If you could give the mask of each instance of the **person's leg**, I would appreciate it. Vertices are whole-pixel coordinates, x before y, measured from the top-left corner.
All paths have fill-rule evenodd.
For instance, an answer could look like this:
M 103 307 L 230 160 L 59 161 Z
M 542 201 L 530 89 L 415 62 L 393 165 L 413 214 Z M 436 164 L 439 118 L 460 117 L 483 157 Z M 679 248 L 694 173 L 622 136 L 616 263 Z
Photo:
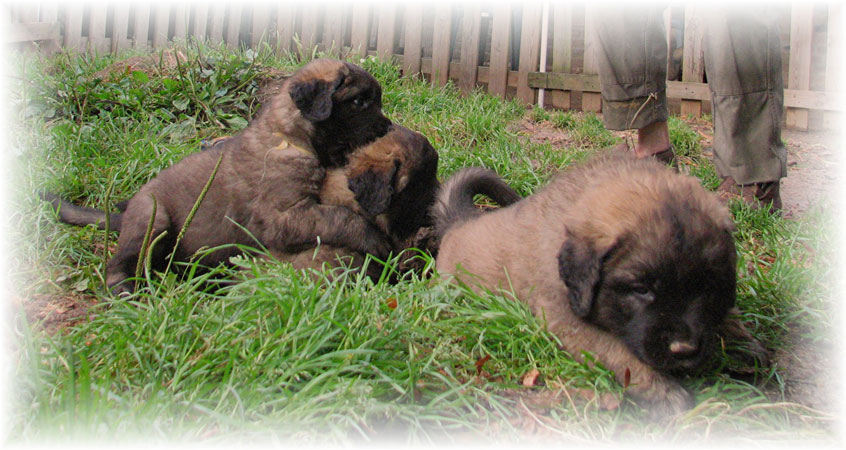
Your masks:
M 703 43 L 706 69 L 713 107 L 714 133 L 714 163 L 724 182 L 720 189 L 723 194 L 735 193 L 743 196 L 746 201 L 757 199 L 764 203 L 772 203 L 774 209 L 780 209 L 779 180 L 786 175 L 786 151 L 781 139 L 783 100 L 783 87 L 779 35 L 773 9 L 764 4 L 743 4 L 728 6 L 724 5 L 704 10 L 706 31 Z
M 601 87 L 603 118 L 606 128 L 613 130 L 638 129 L 638 142 L 633 151 L 640 157 L 662 152 L 672 157 L 667 122 L 666 78 L 667 48 L 663 18 L 663 7 L 653 5 L 627 4 L 600 5 L 594 8 L 594 14 L 599 72 Z

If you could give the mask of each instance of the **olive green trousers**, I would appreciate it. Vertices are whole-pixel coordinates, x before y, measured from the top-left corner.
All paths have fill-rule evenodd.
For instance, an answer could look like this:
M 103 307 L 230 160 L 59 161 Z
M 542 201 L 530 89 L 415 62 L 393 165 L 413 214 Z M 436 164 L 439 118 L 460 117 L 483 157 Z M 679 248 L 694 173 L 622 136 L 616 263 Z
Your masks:
M 706 76 L 711 95 L 714 126 L 714 162 L 720 176 L 730 176 L 739 184 L 774 181 L 786 176 L 786 150 L 781 140 L 783 105 L 783 89 L 780 42 L 773 8 L 766 4 L 739 1 L 737 5 L 697 6 L 699 22 L 704 28 L 703 48 Z M 612 130 L 637 129 L 668 119 L 666 92 L 667 46 L 662 6 L 651 3 L 625 3 L 599 6 L 593 9 L 604 124 Z

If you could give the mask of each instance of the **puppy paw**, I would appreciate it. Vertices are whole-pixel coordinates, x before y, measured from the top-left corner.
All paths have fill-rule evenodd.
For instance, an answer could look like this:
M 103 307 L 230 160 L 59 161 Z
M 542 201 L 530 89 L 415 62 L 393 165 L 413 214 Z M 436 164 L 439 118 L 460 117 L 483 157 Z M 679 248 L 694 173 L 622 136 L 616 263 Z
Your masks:
M 754 372 L 755 368 L 766 367 L 770 367 L 770 352 L 765 346 L 746 329 L 741 320 L 737 308 L 733 308 L 730 312 L 728 316 L 719 327 L 718 334 L 722 341 L 726 354 L 743 366 L 743 368 L 734 370 L 743 373 L 750 372 Z
M 644 389 L 641 387 L 633 387 L 629 392 L 636 402 L 648 410 L 650 419 L 654 421 L 659 420 L 679 414 L 691 409 L 696 404 L 693 395 L 676 381 L 665 376 L 656 374 L 648 388 Z

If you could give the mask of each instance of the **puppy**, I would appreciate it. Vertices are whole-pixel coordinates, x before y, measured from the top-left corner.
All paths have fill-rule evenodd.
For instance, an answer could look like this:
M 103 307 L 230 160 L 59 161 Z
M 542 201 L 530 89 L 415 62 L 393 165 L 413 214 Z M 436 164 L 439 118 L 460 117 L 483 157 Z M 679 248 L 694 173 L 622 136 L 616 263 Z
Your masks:
M 638 160 L 628 155 L 610 152 L 599 156 L 582 165 L 560 173 L 549 185 L 514 205 L 483 214 L 466 214 L 470 174 L 461 171 L 445 183 L 432 211 L 441 242 L 436 264 L 439 272 L 452 275 L 479 289 L 507 290 L 529 305 L 535 316 L 546 319 L 549 330 L 561 339 L 564 349 L 577 358 L 586 350 L 617 376 L 635 398 L 646 402 L 657 417 L 691 408 L 693 397 L 670 375 L 698 368 L 710 356 L 718 332 L 735 302 L 736 252 L 732 234 L 734 227 L 726 208 L 695 179 L 670 170 L 650 158 Z
M 132 291 L 133 287 L 123 281 L 134 274 L 150 219 L 155 211 L 151 236 L 164 236 L 152 250 L 151 262 L 158 269 L 164 268 L 171 251 L 176 261 L 186 261 L 202 249 L 216 249 L 205 254 L 201 263 L 213 266 L 240 252 L 235 244 L 255 246 L 257 241 L 272 251 L 299 252 L 320 242 L 382 257 L 387 256 L 394 246 L 387 234 L 365 218 L 344 207 L 319 204 L 319 193 L 326 169 L 345 165 L 350 152 L 386 134 L 392 123 L 381 113 L 381 87 L 371 75 L 359 67 L 342 61 L 320 59 L 307 64 L 285 81 L 279 92 L 264 105 L 255 118 L 244 130 L 207 151 L 191 155 L 161 173 L 141 188 L 129 202 L 120 219 L 118 249 L 107 265 L 107 283 L 116 292 Z M 176 238 L 219 161 L 219 168 L 189 226 L 176 247 Z
M 356 150 L 348 156 L 349 164 L 326 170 L 318 195 L 320 204 L 344 207 L 366 218 L 387 234 L 393 242 L 402 242 L 422 228 L 431 225 L 429 212 L 440 184 L 436 177 L 438 158 L 437 152 L 423 135 L 393 123 L 390 131 L 384 136 Z M 341 260 L 348 259 L 351 267 L 357 268 L 363 265 L 365 255 L 351 248 L 321 245 L 299 252 L 271 251 L 278 259 L 290 262 L 297 268 L 320 268 L 325 262 L 334 268 Z M 45 194 L 44 199 L 53 203 L 63 222 L 79 225 L 97 224 L 102 226 L 105 221 L 105 211 L 70 204 L 51 194 Z M 217 139 L 203 146 L 204 151 L 219 148 L 229 137 Z M 113 212 L 109 221 L 119 229 L 124 214 Z M 382 268 L 371 266 L 368 271 L 371 276 L 378 277 Z M 304 171 L 315 170 L 304 166 Z M 394 251 L 403 250 L 395 246 Z
M 430 211 L 440 184 L 437 179 L 438 153 L 423 135 L 395 124 L 387 135 L 351 153 L 348 166 L 328 170 L 319 193 L 320 203 L 345 207 L 371 220 L 397 243 L 405 241 L 420 229 L 431 225 Z M 335 267 L 340 260 L 348 259 L 350 267 L 358 268 L 363 265 L 365 255 L 355 249 L 328 245 L 322 245 L 315 249 L 308 249 L 298 253 L 275 252 L 274 256 L 283 261 L 290 261 L 296 268 L 318 268 L 325 263 Z M 368 272 L 372 277 L 379 277 L 382 268 L 371 266 Z M 400 246 L 393 250 L 400 251 L 404 249 Z

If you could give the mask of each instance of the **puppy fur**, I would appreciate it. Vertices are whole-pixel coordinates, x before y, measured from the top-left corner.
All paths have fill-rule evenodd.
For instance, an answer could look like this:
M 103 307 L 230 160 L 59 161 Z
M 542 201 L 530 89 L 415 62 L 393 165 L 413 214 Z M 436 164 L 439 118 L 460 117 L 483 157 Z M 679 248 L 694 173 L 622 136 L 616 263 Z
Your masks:
M 726 209 L 692 177 L 681 175 L 648 158 L 641 160 L 610 150 L 584 164 L 560 173 L 549 185 L 514 205 L 468 218 L 461 215 L 448 216 L 452 191 L 463 188 L 447 180 L 432 211 L 442 234 L 437 263 L 438 272 L 450 274 L 479 289 L 506 290 L 528 304 L 535 315 L 546 320 L 549 330 L 561 338 L 564 349 L 577 358 L 588 350 L 623 383 L 628 382 L 628 393 L 647 404 L 657 417 L 691 408 L 693 398 L 671 375 L 695 369 L 709 357 L 717 334 L 735 301 L 736 273 L 736 252 L 732 232 L 735 228 Z
M 400 243 L 407 239 L 420 229 L 431 225 L 429 211 L 434 203 L 435 195 L 440 186 L 436 176 L 438 159 L 437 152 L 423 135 L 398 125 L 394 124 L 388 134 L 367 145 L 356 150 L 349 157 L 349 165 L 327 171 L 320 193 L 320 203 L 345 207 L 371 220 L 395 242 Z M 352 249 L 326 245 L 296 253 L 274 253 L 278 259 L 291 262 L 296 268 L 318 268 L 325 263 L 335 266 L 339 260 L 349 259 L 351 267 L 362 267 L 365 255 Z M 378 277 L 381 272 L 380 267 L 368 267 L 371 276 Z M 402 247 L 396 247 L 394 251 L 401 251 Z
M 154 210 L 153 237 L 165 233 L 163 238 L 153 249 L 151 261 L 160 270 L 173 250 L 176 261 L 186 261 L 203 249 L 216 248 L 202 257 L 202 264 L 216 265 L 241 252 L 234 244 L 256 247 L 257 241 L 272 251 L 298 252 L 321 243 L 385 257 L 393 248 L 392 242 L 385 232 L 362 216 L 345 207 L 319 204 L 319 196 L 326 169 L 345 165 L 350 152 L 386 134 L 392 123 L 381 113 L 381 87 L 371 75 L 359 67 L 342 61 L 322 59 L 310 62 L 287 79 L 278 93 L 267 102 L 247 128 L 209 150 L 188 156 L 143 186 L 129 202 L 120 219 L 118 250 L 108 263 L 107 282 L 115 292 L 133 290 L 124 280 L 134 274 L 148 224 Z M 178 247 L 174 249 L 175 239 L 220 158 L 220 168 Z

